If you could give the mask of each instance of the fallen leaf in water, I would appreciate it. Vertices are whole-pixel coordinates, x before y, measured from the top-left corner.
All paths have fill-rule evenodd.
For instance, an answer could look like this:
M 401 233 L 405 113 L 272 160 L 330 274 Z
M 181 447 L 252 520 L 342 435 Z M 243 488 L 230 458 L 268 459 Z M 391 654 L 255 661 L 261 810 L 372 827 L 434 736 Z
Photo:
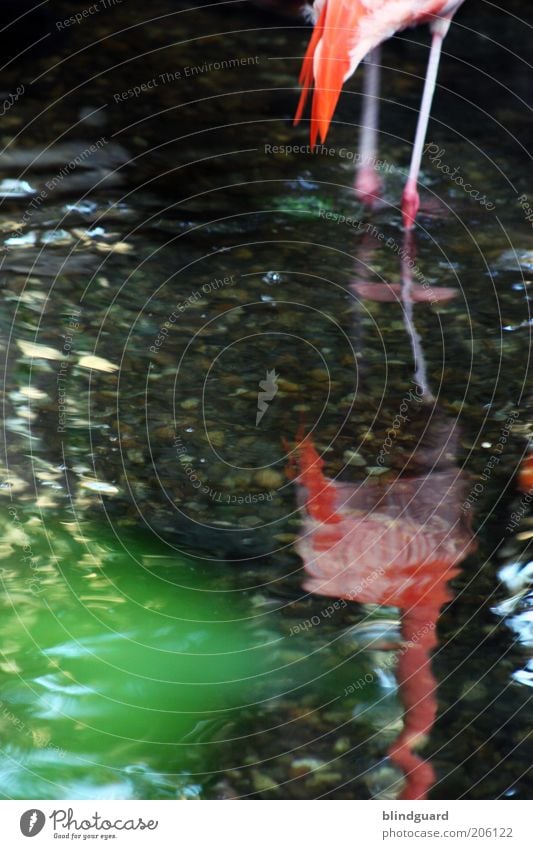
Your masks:
M 19 675 L 22 671 L 21 667 L 18 664 L 16 660 L 10 660 L 0 664 L 0 670 L 6 673 L 11 674 L 15 674 Z
M 58 360 L 62 360 L 64 357 L 63 353 L 54 348 L 39 344 L 21 340 L 17 340 L 17 344 L 24 356 L 35 358 Z
M 103 358 L 91 355 L 86 355 L 79 358 L 78 364 L 80 367 L 89 369 L 102 371 L 110 373 L 118 370 L 118 366 Z
M 96 242 L 95 246 L 98 251 L 108 253 L 114 252 L 123 254 L 129 252 L 133 250 L 133 246 L 127 242 L 121 241 L 112 244 L 108 244 L 103 242 Z
M 112 495 L 119 493 L 119 489 L 115 486 L 106 482 L 92 479 L 87 479 L 82 481 L 80 485 L 84 488 L 97 493 Z
M 49 729 L 43 728 L 35 728 L 31 730 L 31 734 L 33 741 L 34 745 L 38 748 L 44 748 L 48 746 L 51 740 L 51 734 Z

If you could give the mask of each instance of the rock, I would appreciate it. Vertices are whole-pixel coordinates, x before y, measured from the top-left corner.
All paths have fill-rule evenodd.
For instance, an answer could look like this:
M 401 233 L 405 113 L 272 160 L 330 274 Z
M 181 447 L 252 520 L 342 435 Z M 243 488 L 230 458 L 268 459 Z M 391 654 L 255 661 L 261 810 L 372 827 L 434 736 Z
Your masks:
M 281 473 L 273 469 L 262 469 L 254 474 L 254 480 L 258 485 L 267 490 L 276 489 L 282 486 L 285 480 Z
M 345 463 L 349 465 L 358 467 L 362 467 L 366 465 L 366 461 L 358 451 L 353 450 L 349 449 L 344 452 L 343 457 Z

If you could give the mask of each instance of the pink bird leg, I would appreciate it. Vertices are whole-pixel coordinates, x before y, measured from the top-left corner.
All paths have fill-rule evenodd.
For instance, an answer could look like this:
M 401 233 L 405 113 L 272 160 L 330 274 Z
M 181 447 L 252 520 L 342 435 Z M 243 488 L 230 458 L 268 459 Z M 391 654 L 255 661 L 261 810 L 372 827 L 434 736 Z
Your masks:
M 355 184 L 356 195 L 360 201 L 370 208 L 374 206 L 381 193 L 381 182 L 376 167 L 378 144 L 380 75 L 381 51 L 379 46 L 371 51 L 366 58 L 364 68 L 363 105 L 362 109 L 359 154 Z
M 414 227 L 420 203 L 418 188 L 418 181 L 423 151 L 435 88 L 443 41 L 449 29 L 453 12 L 443 17 L 439 17 L 430 24 L 432 40 L 421 105 L 417 125 L 409 172 L 402 198 L 402 215 L 404 227 L 407 231 Z
M 294 123 L 300 122 L 309 91 L 313 88 L 310 127 L 311 146 L 325 141 L 343 84 L 355 71 L 363 58 L 396 32 L 419 23 L 429 23 L 432 34 L 432 41 L 426 77 L 408 177 L 402 199 L 402 214 L 404 226 L 407 230 L 413 228 L 419 207 L 418 180 L 422 155 L 435 87 L 443 40 L 449 28 L 451 19 L 464 0 L 332 0 L 315 0 L 312 11 L 315 27 L 305 55 L 300 76 L 302 91 Z M 356 191 L 363 201 L 374 204 L 379 189 L 376 174 L 368 167 L 369 155 L 375 161 L 377 146 L 377 106 L 379 98 L 379 63 L 370 57 L 365 80 L 360 159 L 362 166 L 356 180 Z

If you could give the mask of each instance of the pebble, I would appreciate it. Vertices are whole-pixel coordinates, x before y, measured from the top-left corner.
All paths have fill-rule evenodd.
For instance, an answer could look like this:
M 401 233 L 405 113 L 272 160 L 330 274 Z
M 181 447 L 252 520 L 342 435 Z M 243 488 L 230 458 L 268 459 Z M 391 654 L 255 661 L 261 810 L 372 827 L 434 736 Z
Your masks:
M 278 381 L 278 385 L 281 390 L 290 393 L 294 393 L 299 391 L 301 387 L 297 384 L 287 380 L 280 378 Z
M 266 489 L 276 489 L 283 485 L 285 480 L 282 474 L 272 469 L 264 469 L 257 472 L 254 476 L 254 481 L 260 486 Z
M 336 741 L 333 747 L 333 752 L 336 754 L 343 754 L 350 750 L 351 744 L 349 738 L 345 737 L 339 737 Z
M 314 788 L 318 788 L 325 785 L 334 787 L 340 783 L 343 777 L 341 772 L 330 770 L 321 770 L 313 774 L 307 782 L 307 787 L 311 790 Z
M 331 377 L 330 373 L 323 369 L 314 369 L 309 372 L 311 378 L 316 381 L 321 382 L 329 381 Z
M 153 432 L 153 437 L 159 439 L 172 439 L 176 436 L 176 432 L 174 428 L 168 425 L 164 425 L 155 429 Z
M 290 769 L 290 775 L 293 777 L 302 777 L 304 776 L 322 769 L 326 766 L 325 762 L 315 758 L 307 757 L 294 760 L 291 764 Z
M 352 450 L 346 450 L 343 455 L 344 462 L 349 465 L 361 467 L 366 465 L 366 461 L 359 452 Z
M 259 770 L 252 770 L 252 777 L 254 789 L 258 792 L 269 792 L 278 788 L 278 784 L 266 774 L 258 771 Z
M 257 527 L 263 524 L 263 520 L 257 516 L 244 516 L 240 521 L 240 526 L 244 527 L 249 528 Z
M 274 536 L 274 541 L 284 544 L 290 544 L 294 543 L 297 538 L 297 535 L 289 533 L 281 533 L 283 534 L 278 534 Z
M 223 479 L 222 483 L 225 489 L 230 490 L 232 494 L 243 495 L 248 493 L 244 491 L 249 487 L 250 480 L 247 474 L 237 472 L 227 476 Z
M 245 260 L 252 259 L 253 255 L 252 251 L 248 248 L 237 248 L 233 253 L 234 257 L 238 259 L 247 259 Z
M 223 446 L 225 442 L 225 435 L 223 431 L 208 431 L 208 437 L 209 441 L 213 447 L 218 448 Z

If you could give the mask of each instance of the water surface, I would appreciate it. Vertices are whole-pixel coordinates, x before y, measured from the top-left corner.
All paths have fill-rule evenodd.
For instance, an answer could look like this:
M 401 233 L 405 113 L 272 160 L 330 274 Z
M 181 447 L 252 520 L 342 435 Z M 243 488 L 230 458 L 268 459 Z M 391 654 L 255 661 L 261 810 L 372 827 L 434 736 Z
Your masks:
M 384 470 L 376 460 L 402 401 L 413 388 L 414 359 L 400 304 L 359 297 L 352 285 L 400 283 L 402 238 L 398 208 L 426 54 L 422 33 L 408 33 L 387 48 L 382 143 L 384 204 L 371 213 L 360 208 L 352 191 L 360 77 L 349 83 L 324 151 L 307 153 L 307 126 L 292 127 L 297 69 L 309 32 L 237 3 L 192 11 L 158 1 L 151 20 L 120 6 L 56 39 L 20 71 L 8 66 L 2 86 L 14 92 L 22 72 L 27 90 L 4 118 L 2 173 L 19 184 L 3 184 L 0 225 L 3 241 L 1 330 L 5 367 L 2 545 L 2 762 L 0 792 L 5 798 L 249 798 L 367 798 L 395 794 L 397 777 L 384 756 L 402 721 L 393 672 L 398 612 L 302 594 L 301 563 L 293 548 L 301 524 L 286 457 L 300 426 L 312 432 L 332 478 L 362 484 Z M 523 509 L 518 527 L 504 530 L 520 501 L 513 478 L 531 432 L 529 279 L 533 268 L 533 232 L 520 197 L 529 190 L 531 144 L 524 28 L 516 18 L 487 6 L 476 12 L 465 9 L 448 42 L 429 143 L 439 149 L 424 159 L 422 208 L 413 262 L 429 288 L 456 287 L 455 299 L 414 306 L 414 321 L 424 350 L 436 417 L 460 433 L 453 461 L 470 480 L 468 505 L 479 546 L 455 582 L 456 598 L 441 616 L 434 668 L 439 681 L 440 716 L 425 750 L 439 773 L 436 798 L 528 798 L 527 712 L 531 691 L 528 580 L 529 510 Z M 427 427 L 427 412 L 416 403 L 385 464 L 385 474 L 414 471 Z M 259 384 L 275 370 L 278 390 L 257 426 Z M 466 175 L 476 198 L 449 176 Z M 237 56 L 239 65 L 214 66 Z M 128 92 L 155 79 L 141 94 Z

